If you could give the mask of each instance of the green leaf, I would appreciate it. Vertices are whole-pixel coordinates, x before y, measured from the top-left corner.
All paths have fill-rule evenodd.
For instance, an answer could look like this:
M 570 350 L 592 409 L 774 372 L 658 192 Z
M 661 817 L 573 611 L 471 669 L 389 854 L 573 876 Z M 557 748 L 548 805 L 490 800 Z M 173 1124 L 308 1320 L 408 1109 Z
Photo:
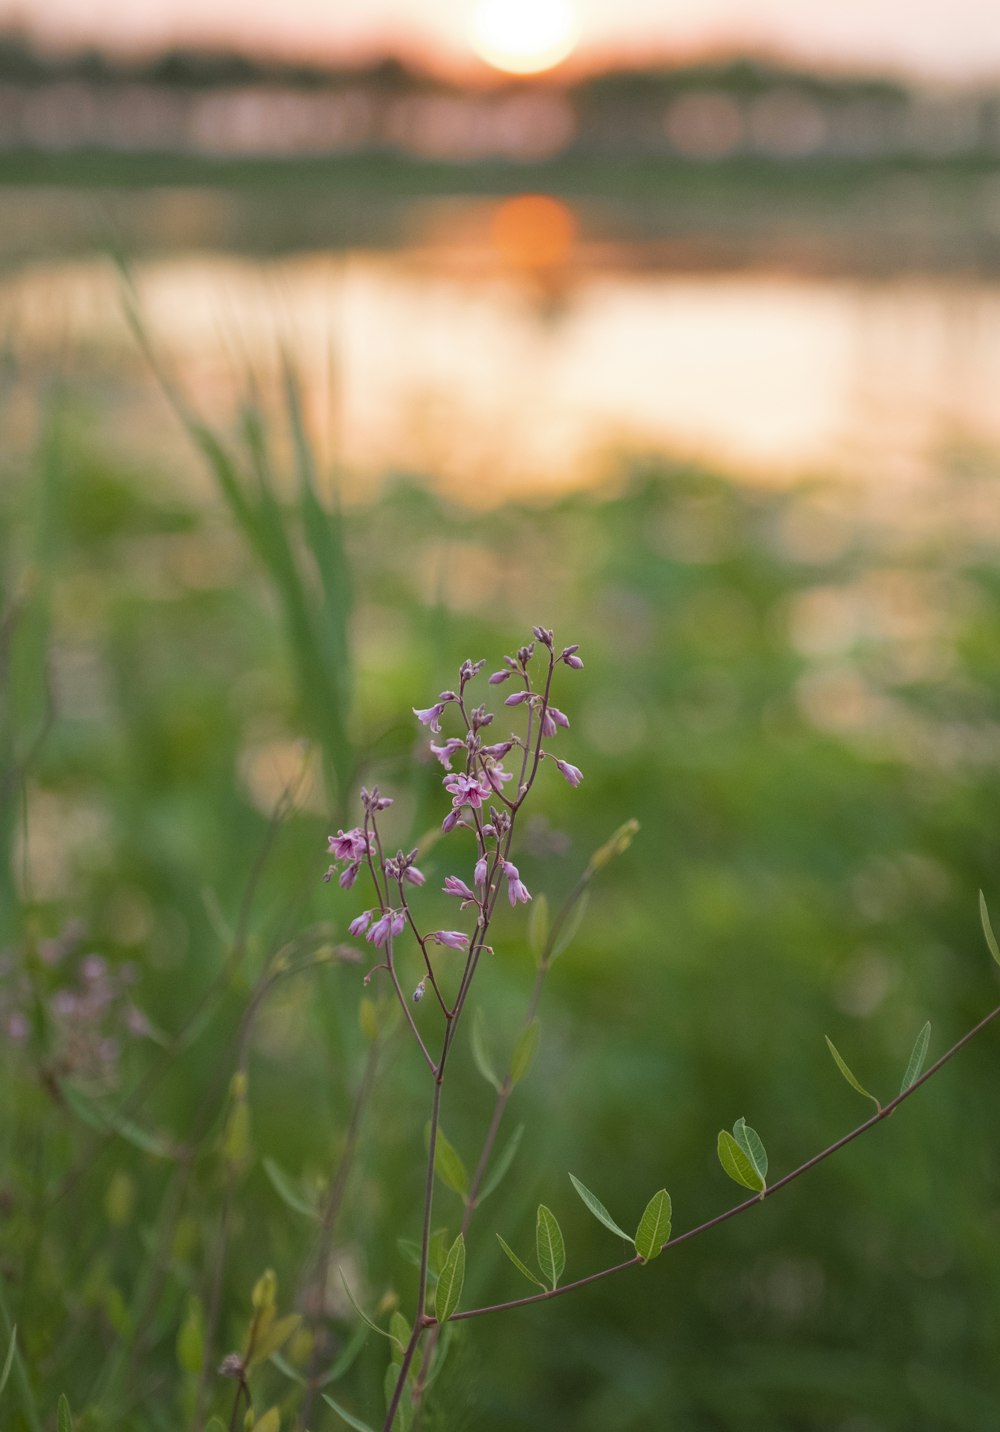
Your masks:
M 320 1380 L 320 1386 L 326 1386 L 343 1376 L 352 1366 L 367 1338 L 368 1330 L 363 1324 L 354 1330 L 353 1334 L 330 1369 Z M 272 1361 L 278 1362 L 277 1355 Z
M 341 1418 L 345 1423 L 357 1432 L 374 1432 L 370 1425 L 349 1413 L 344 1409 L 327 1394 L 323 1393 L 323 1399 Z
M 670 1197 L 666 1190 L 660 1189 L 649 1201 L 640 1220 L 634 1241 L 637 1252 L 646 1263 L 659 1255 L 670 1236 L 672 1207 Z
M 15 1324 L 12 1329 L 8 1348 L 0 1376 L 0 1394 L 1 1396 L 9 1378 L 15 1355 L 16 1347 L 17 1325 Z
M 594 852 L 587 867 L 587 876 L 589 877 L 601 870 L 613 859 L 627 851 L 640 828 L 639 822 L 633 818 L 627 821 L 614 832 L 607 842 Z
M 397 1310 L 390 1316 L 389 1333 L 395 1344 L 390 1354 L 392 1364 L 400 1365 L 411 1335 L 411 1328 L 405 1316 Z
M 405 1386 L 399 1400 L 393 1425 L 394 1432 L 407 1432 L 412 1422 L 412 1399 L 407 1388 Z M 390 1363 L 386 1370 L 383 1383 L 384 1395 L 387 1409 L 391 1405 L 399 1375 L 399 1369 L 396 1363 Z
M 574 1188 L 585 1205 L 595 1218 L 612 1232 L 631 1245 L 634 1241 L 613 1219 L 601 1201 L 574 1176 L 570 1172 L 569 1177 Z
M 766 1178 L 768 1167 L 768 1159 L 762 1141 L 756 1131 L 746 1125 L 745 1120 L 742 1116 L 733 1127 L 733 1136 L 756 1169 L 763 1182 Z
M 748 1157 L 732 1135 L 724 1130 L 719 1133 L 717 1144 L 718 1156 L 723 1169 L 737 1184 L 762 1194 L 765 1188 L 764 1181 Z
M 439 1322 L 443 1324 L 448 1320 L 456 1309 L 461 1295 L 465 1272 L 465 1247 L 463 1235 L 459 1233 L 449 1252 L 438 1281 L 435 1297 L 435 1314 Z
M 925 1060 L 928 1048 L 931 1031 L 931 1025 L 928 1020 L 918 1034 L 901 1084 L 900 1093 L 904 1093 L 909 1089 L 919 1076 Z
M 266 1157 L 262 1160 L 265 1173 L 280 1198 L 290 1209 L 315 1221 L 319 1221 L 319 1211 L 296 1186 L 294 1182 L 273 1159 Z
M 546 894 L 542 893 L 535 896 L 529 916 L 527 936 L 529 948 L 539 966 L 543 962 L 550 929 L 550 914 Z
M 228 1432 L 221 1418 L 217 1416 L 212 1416 L 209 1420 L 205 1427 L 205 1432 Z
M 471 1044 L 474 1061 L 477 1068 L 487 1082 L 499 1093 L 502 1087 L 501 1081 L 496 1073 L 488 1046 L 485 1028 L 485 1021 L 481 1007 L 475 1009 L 472 1023 Z
M 536 1225 L 536 1257 L 543 1276 L 555 1291 L 565 1266 L 565 1246 L 560 1227 L 554 1215 L 543 1203 L 538 1206 Z
M 987 906 L 983 892 L 979 891 L 979 901 L 981 921 L 987 945 L 994 960 L 1000 965 L 1000 946 L 993 931 L 988 912 Z
M 81 1120 L 99 1132 L 115 1134 L 142 1151 L 159 1158 L 172 1159 L 175 1155 L 175 1148 L 168 1140 L 145 1129 L 116 1110 L 107 1108 L 88 1098 L 70 1084 L 61 1084 L 60 1089 L 64 1102 Z
M 469 1178 L 467 1170 L 462 1159 L 439 1126 L 437 1131 L 434 1163 L 435 1173 L 444 1185 L 466 1199 L 469 1186 Z M 425 1126 L 425 1145 L 429 1148 L 430 1130 L 430 1122 Z
M 59 1395 L 57 1406 L 57 1432 L 73 1432 L 72 1423 L 72 1416 L 69 1403 L 65 1393 Z
M 516 1044 L 511 1058 L 510 1079 L 512 1087 L 521 1081 L 530 1067 L 537 1048 L 540 1031 L 539 1021 L 535 1018 L 523 1031 Z
M 297 1330 L 302 1320 L 299 1313 L 287 1315 L 270 1323 L 256 1341 L 248 1364 L 248 1368 L 253 1368 L 269 1359 L 273 1354 L 281 1349 Z
M 447 1230 L 442 1228 L 434 1231 L 429 1242 L 428 1255 L 428 1267 L 429 1273 L 436 1277 L 440 1274 L 446 1260 L 449 1245 L 447 1239 Z
M 412 1266 L 419 1268 L 421 1259 L 421 1250 L 419 1245 L 413 1240 L 397 1238 L 397 1247 L 404 1260 Z
M 497 1188 L 509 1169 L 516 1155 L 525 1127 L 523 1123 L 517 1127 L 496 1161 L 478 1196 L 477 1205 L 482 1203 Z
M 881 1110 L 881 1105 L 878 1099 L 863 1087 L 854 1075 L 828 1036 L 825 1036 L 826 1042 L 833 1058 L 838 1068 L 849 1085 L 863 1096 L 875 1103 L 877 1109 Z
M 354 1296 L 347 1281 L 342 1268 L 339 1268 L 342 1282 L 350 1302 L 365 1324 L 373 1331 L 391 1340 L 391 1334 L 374 1323 L 363 1311 Z
M 176 1350 L 178 1363 L 182 1370 L 191 1374 L 201 1373 L 204 1362 L 204 1335 L 202 1309 L 199 1299 L 195 1296 L 189 1296 L 186 1317 L 178 1332 L 176 1344 Z
M 589 891 L 584 891 L 566 920 L 562 925 L 554 941 L 550 958 L 550 963 L 555 961 L 565 950 L 576 936 L 589 903 Z
M 498 1240 L 504 1252 L 517 1269 L 534 1285 L 546 1291 L 545 1286 L 517 1255 L 504 1240 L 501 1235 L 497 1234 Z
M 280 1432 L 281 1420 L 279 1409 L 272 1406 L 261 1418 L 253 1423 L 254 1432 Z

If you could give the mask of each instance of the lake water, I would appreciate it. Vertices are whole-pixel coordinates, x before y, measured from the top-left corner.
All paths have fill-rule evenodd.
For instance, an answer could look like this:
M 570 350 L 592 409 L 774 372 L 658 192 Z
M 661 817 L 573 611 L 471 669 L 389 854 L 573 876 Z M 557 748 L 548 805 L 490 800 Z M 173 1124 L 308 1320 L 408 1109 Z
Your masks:
M 247 257 L 219 241 L 223 228 L 165 226 L 162 243 L 136 257 L 132 273 L 153 345 L 203 412 L 225 419 L 252 370 L 265 392 L 276 384 L 282 350 L 293 357 L 303 377 L 311 426 L 324 453 L 344 464 L 361 491 L 387 471 L 421 472 L 476 500 L 559 490 L 603 477 L 621 452 L 656 452 L 723 466 L 755 480 L 784 482 L 803 474 L 844 472 L 895 482 L 931 472 L 949 445 L 1000 451 L 1000 282 L 958 271 L 858 272 L 739 251 L 701 261 L 697 234 L 672 247 L 648 239 L 591 232 L 580 213 L 550 198 L 526 197 L 417 204 L 390 243 L 313 244 L 272 257 Z M 125 444 L 171 450 L 179 437 L 123 318 L 122 282 L 107 257 L 76 252 L 19 255 L 0 271 L 0 322 L 30 369 L 66 364 L 110 404 L 116 432 Z M 215 200 L 201 195 L 202 219 Z

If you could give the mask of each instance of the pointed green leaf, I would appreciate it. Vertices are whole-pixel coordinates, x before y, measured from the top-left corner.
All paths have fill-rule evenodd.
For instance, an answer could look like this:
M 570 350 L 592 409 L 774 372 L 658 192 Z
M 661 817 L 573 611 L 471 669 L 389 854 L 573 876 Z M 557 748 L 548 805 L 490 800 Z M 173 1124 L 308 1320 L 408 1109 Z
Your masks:
M 746 1154 L 730 1133 L 724 1130 L 719 1133 L 717 1144 L 718 1156 L 723 1170 L 738 1184 L 758 1193 L 764 1193 L 764 1181 Z
M 449 1247 L 446 1230 L 442 1228 L 434 1231 L 429 1242 L 428 1257 L 428 1272 L 435 1277 L 439 1275 L 445 1263 Z
M 389 1332 L 394 1344 L 390 1354 L 392 1365 L 400 1365 L 411 1335 L 411 1328 L 406 1318 L 400 1311 L 396 1310 L 391 1315 L 389 1326 Z
M 589 903 L 589 891 L 584 891 L 562 926 L 553 944 L 550 961 L 554 962 L 565 950 L 573 940 L 578 931 Z
M 0 1394 L 1 1396 L 9 1378 L 15 1355 L 16 1347 L 17 1325 L 15 1324 L 12 1329 L 8 1347 L 2 1370 L 0 1374 Z
M 931 1031 L 931 1025 L 928 1020 L 919 1032 L 914 1045 L 901 1086 L 900 1093 L 906 1092 L 920 1075 L 927 1053 Z
M 142 1151 L 159 1158 L 170 1159 L 175 1158 L 175 1148 L 168 1140 L 142 1127 L 118 1111 L 89 1098 L 69 1084 L 60 1086 L 60 1092 L 66 1105 L 87 1125 L 103 1133 L 114 1133 Z
M 628 1243 L 635 1242 L 613 1219 L 601 1201 L 574 1176 L 570 1172 L 569 1177 L 574 1188 L 585 1205 L 595 1218 L 612 1232 Z
M 649 1201 L 640 1220 L 634 1241 L 637 1252 L 646 1263 L 659 1255 L 670 1236 L 672 1207 L 670 1196 L 665 1189 L 660 1189 Z
M 496 1161 L 488 1177 L 484 1182 L 477 1200 L 477 1205 L 482 1203 L 497 1188 L 509 1169 L 516 1155 L 525 1127 L 523 1123 L 517 1127 Z
M 534 1285 L 545 1290 L 545 1286 L 508 1245 L 501 1235 L 497 1234 L 498 1240 L 504 1252 L 517 1269 Z
M 986 901 L 982 891 L 980 889 L 979 896 L 980 915 L 985 939 L 993 959 L 1000 965 L 1000 946 L 993 931 L 988 912 Z
M 733 1127 L 733 1136 L 760 1175 L 762 1181 L 766 1179 L 768 1167 L 768 1159 L 762 1141 L 756 1131 L 746 1125 L 745 1119 L 741 1117 Z
M 511 1058 L 510 1077 L 511 1086 L 515 1086 L 528 1072 L 537 1048 L 540 1031 L 539 1021 L 535 1019 L 524 1029 L 517 1042 Z
M 65 1393 L 59 1395 L 57 1406 L 57 1426 L 58 1432 L 73 1432 L 72 1425 L 72 1416 L 69 1403 Z
M 502 1087 L 501 1081 L 496 1073 L 490 1053 L 486 1036 L 485 1021 L 481 1007 L 475 1009 L 472 1023 L 471 1044 L 474 1061 L 477 1068 L 484 1078 L 499 1093 Z
M 274 1189 L 283 1202 L 291 1209 L 315 1221 L 319 1221 L 319 1211 L 296 1186 L 294 1182 L 273 1159 L 266 1157 L 262 1161 L 265 1172 Z
M 288 1360 L 281 1352 L 275 1352 L 271 1358 L 271 1363 L 287 1378 L 303 1388 L 308 1385 L 307 1380 Z
M 445 1323 L 456 1309 L 461 1295 L 465 1272 L 465 1247 L 463 1235 L 459 1233 L 449 1252 L 438 1281 L 435 1298 L 435 1315 L 440 1323 Z
M 320 1386 L 326 1386 L 342 1377 L 352 1366 L 367 1338 L 367 1328 L 362 1324 L 356 1328 L 340 1354 L 326 1374 L 319 1381 Z
M 601 870 L 613 859 L 627 851 L 640 828 L 639 822 L 632 818 L 619 827 L 604 845 L 594 852 L 588 865 L 587 875 L 591 876 Z
M 408 1432 L 412 1422 L 413 1407 L 410 1393 L 408 1388 L 404 1388 L 399 1400 L 393 1425 L 394 1432 Z M 399 1374 L 399 1367 L 394 1363 L 390 1363 L 386 1370 L 383 1387 L 387 1410 L 391 1403 L 394 1395 Z
M 419 1268 L 421 1260 L 421 1250 L 419 1244 L 412 1240 L 397 1237 L 397 1247 L 404 1260 L 412 1266 Z
M 300 1314 L 290 1314 L 272 1322 L 263 1334 L 258 1338 L 248 1365 L 252 1368 L 268 1360 L 272 1355 L 283 1347 L 297 1330 L 302 1320 Z
M 541 964 L 544 957 L 550 929 L 550 918 L 548 900 L 544 893 L 535 896 L 528 921 L 528 944 L 537 964 Z
M 340 1276 L 349 1300 L 357 1313 L 368 1327 L 380 1335 L 391 1339 L 391 1334 L 374 1323 L 363 1311 L 354 1296 L 347 1281 L 342 1268 L 339 1268 Z
M 204 1339 L 203 1316 L 200 1300 L 195 1296 L 189 1296 L 185 1319 L 178 1332 L 176 1343 L 176 1349 L 178 1364 L 182 1370 L 191 1374 L 201 1373 L 204 1362 Z
M 254 1432 L 280 1432 L 281 1426 L 280 1410 L 276 1407 L 270 1407 L 259 1420 L 255 1420 L 253 1424 Z
M 469 1176 L 463 1161 L 439 1126 L 436 1138 L 434 1165 L 436 1175 L 448 1188 L 466 1198 L 469 1186 Z M 425 1145 L 429 1146 L 430 1124 L 425 1127 Z
M 565 1246 L 560 1227 L 554 1215 L 543 1203 L 538 1206 L 536 1225 L 536 1257 L 543 1276 L 555 1291 L 565 1266 Z
M 849 1085 L 863 1096 L 875 1103 L 877 1109 L 881 1110 L 881 1105 L 878 1099 L 863 1087 L 854 1075 L 828 1036 L 825 1036 L 826 1042 L 833 1058 L 838 1068 Z
M 374 1432 L 370 1425 L 346 1411 L 327 1394 L 322 1393 L 324 1400 L 341 1418 L 345 1423 L 357 1432 Z

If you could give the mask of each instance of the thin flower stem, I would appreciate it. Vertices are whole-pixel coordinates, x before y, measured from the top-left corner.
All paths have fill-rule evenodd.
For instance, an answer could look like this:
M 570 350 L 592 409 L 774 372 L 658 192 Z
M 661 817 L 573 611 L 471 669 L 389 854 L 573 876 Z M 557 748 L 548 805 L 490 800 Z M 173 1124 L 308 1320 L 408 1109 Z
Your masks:
M 437 983 L 432 965 L 426 947 L 426 942 L 419 932 L 408 903 L 404 889 L 402 877 L 397 881 L 402 906 L 405 916 L 420 949 L 431 985 L 440 1007 L 446 1018 L 450 1018 L 450 1013 Z
M 417 1304 L 411 1336 L 406 1347 L 386 1416 L 383 1432 L 390 1432 L 396 1415 L 416 1349 L 427 1322 L 425 1310 L 433 1203 L 436 1148 L 440 1119 L 440 1111 L 444 1074 L 455 1025 L 446 1024 L 440 1057 L 435 1075 L 426 1168 L 421 1253 L 418 1280 Z
M 722 1213 L 671 1239 L 661 1247 L 661 1251 L 670 1250 L 757 1206 L 887 1118 L 899 1106 L 931 1078 L 973 1038 L 1000 1014 L 999 1005 L 964 1035 L 908 1088 L 886 1104 L 881 1110 L 771 1185 L 761 1194 L 756 1194 Z M 453 1313 L 450 1321 L 466 1320 L 550 1300 L 572 1292 L 632 1267 L 641 1266 L 644 1260 L 637 1256 L 551 1290 L 496 1304 Z
M 371 1042 L 361 1080 L 356 1093 L 342 1151 L 334 1168 L 323 1213 L 318 1250 L 314 1265 L 313 1280 L 319 1291 L 319 1319 L 325 1315 L 324 1303 L 333 1249 L 333 1235 L 357 1152 L 361 1124 L 375 1081 L 378 1064 L 382 1052 L 383 1036 L 377 1035 Z M 300 1415 L 301 1427 L 308 1427 L 319 1385 L 318 1376 L 326 1349 L 324 1339 L 317 1334 L 306 1375 L 306 1389 Z
M 544 719 L 548 708 L 555 663 L 553 655 L 550 650 L 548 668 L 542 700 L 538 715 L 538 734 L 534 744 L 534 755 L 530 773 L 525 782 L 524 769 L 527 763 L 528 749 L 531 745 L 530 734 L 532 714 L 529 710 L 529 721 L 524 764 L 522 768 L 522 777 L 517 798 L 514 804 L 515 810 L 522 804 L 533 784 L 541 758 L 541 747 L 544 731 Z
M 394 965 L 392 949 L 392 934 L 386 938 L 386 963 L 398 1001 L 411 1030 L 431 1073 L 436 1077 L 438 1073 L 438 1067 L 435 1063 L 419 1031 L 409 1007 L 409 1003 L 402 990 Z
M 461 1229 L 462 1235 L 466 1237 L 478 1204 L 478 1196 L 507 1106 L 515 1088 L 509 1068 L 497 1094 L 490 1123 L 468 1191 Z M 522 1031 L 528 1027 L 537 1015 L 547 975 L 551 969 L 552 953 L 557 935 L 573 906 L 583 893 L 594 871 L 589 864 L 560 908 L 549 933 L 539 965 L 522 1026 Z M 431 1327 L 414 1389 L 414 1403 L 418 1404 L 425 1389 L 440 1335 L 440 1324 Z

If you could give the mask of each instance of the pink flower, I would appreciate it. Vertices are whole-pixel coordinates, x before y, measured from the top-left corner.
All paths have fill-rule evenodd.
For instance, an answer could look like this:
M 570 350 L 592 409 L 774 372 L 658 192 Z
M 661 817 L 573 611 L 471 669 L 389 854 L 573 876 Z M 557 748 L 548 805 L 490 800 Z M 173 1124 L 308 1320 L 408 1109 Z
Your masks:
M 386 910 L 376 924 L 367 932 L 366 939 L 370 942 L 379 947 L 385 944 L 390 937 L 401 933 L 405 925 L 405 916 L 402 911 Z
M 425 884 L 426 878 L 422 872 L 414 866 L 410 865 L 404 870 L 402 878 L 405 882 L 418 887 Z
M 494 790 L 500 791 L 503 784 L 513 779 L 513 773 L 504 771 L 499 762 L 488 762 L 485 766 L 485 777 Z
M 506 681 L 512 673 L 508 670 L 500 670 L 492 674 L 488 679 L 488 684 L 494 685 L 498 685 Z
M 571 764 L 562 760 L 557 759 L 555 763 L 558 769 L 571 786 L 576 787 L 579 785 L 583 778 L 582 772 L 578 768 Z
M 340 830 L 337 835 L 328 837 L 328 841 L 331 853 L 335 859 L 345 861 L 358 861 L 368 852 L 368 840 L 361 828 L 356 827 L 346 832 Z
M 445 703 L 440 701 L 429 708 L 423 709 L 412 708 L 413 712 L 421 723 L 429 727 L 433 733 L 439 733 L 441 728 L 439 719 L 443 711 Z
M 453 949 L 465 949 L 468 944 L 468 937 L 465 933 L 458 931 L 438 931 L 430 934 L 427 938 L 434 941 L 440 945 Z
M 579 649 L 578 643 L 562 649 L 559 660 L 563 661 L 569 667 L 576 669 L 582 669 L 584 665 L 583 661 L 576 654 Z
M 477 862 L 475 867 L 474 878 L 476 884 L 481 886 L 486 882 L 488 864 L 487 859 L 484 855 Z
M 514 706 L 520 704 L 528 699 L 529 693 L 525 691 L 514 693 L 506 698 L 504 704 L 507 706 Z
M 484 799 L 488 799 L 492 793 L 490 785 L 478 778 L 459 773 L 455 773 L 444 778 L 444 787 L 452 796 L 452 804 L 457 809 L 464 805 L 468 805 L 473 808 L 481 808 Z
M 449 833 L 460 823 L 461 817 L 460 810 L 456 808 L 448 813 L 442 822 L 441 828 L 444 833 Z
M 498 761 L 503 759 L 507 755 L 514 745 L 513 739 L 483 747 L 481 753 L 483 757 L 491 758 Z
M 352 936 L 357 937 L 361 936 L 367 929 L 373 914 L 373 910 L 366 910 L 352 921 L 349 926 L 349 932 Z
M 509 862 L 504 862 L 504 872 L 507 878 L 509 899 L 512 906 L 519 902 L 526 903 L 532 898 L 527 888 L 520 879 L 518 868 Z
M 361 861 L 355 861 L 344 870 L 339 877 L 338 882 L 341 889 L 349 889 L 353 887 L 360 869 Z
M 567 717 L 557 708 L 550 706 L 546 710 L 543 720 L 542 727 L 543 736 L 549 738 L 555 735 L 558 727 L 569 728 L 570 723 Z
M 474 893 L 466 883 L 457 876 L 449 875 L 445 880 L 443 891 L 447 894 L 460 897 L 465 901 L 476 902 L 477 898 Z
M 430 742 L 430 749 L 447 771 L 451 771 L 451 760 L 457 751 L 464 748 L 465 742 L 459 738 L 449 738 L 441 747 Z

